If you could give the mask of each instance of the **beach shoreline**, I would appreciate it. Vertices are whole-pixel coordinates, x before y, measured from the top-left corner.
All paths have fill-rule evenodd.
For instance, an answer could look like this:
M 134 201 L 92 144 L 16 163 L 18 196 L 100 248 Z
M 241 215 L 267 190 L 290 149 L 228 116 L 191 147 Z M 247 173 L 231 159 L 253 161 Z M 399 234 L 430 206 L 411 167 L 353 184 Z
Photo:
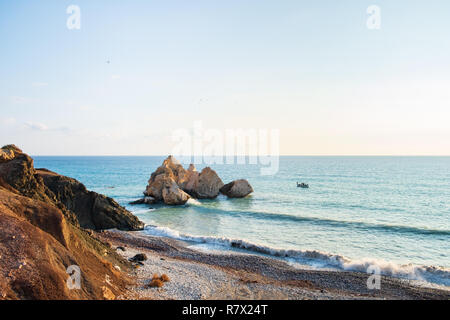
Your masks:
M 97 237 L 111 245 L 123 258 L 128 259 L 139 253 L 145 253 L 147 260 L 132 266 L 130 273 L 135 282 L 120 299 L 206 300 L 210 299 L 219 300 L 294 300 L 391 299 L 450 299 L 450 291 L 414 285 L 411 281 L 381 275 L 381 289 L 370 290 L 366 287 L 369 274 L 352 271 L 331 271 L 302 269 L 296 268 L 281 260 L 249 253 L 210 253 L 191 249 L 187 242 L 159 236 L 150 236 L 138 231 L 126 231 L 110 230 L 95 233 Z M 148 287 L 154 274 L 167 274 L 171 280 L 159 288 Z M 120 250 L 116 247 L 123 247 L 125 251 Z

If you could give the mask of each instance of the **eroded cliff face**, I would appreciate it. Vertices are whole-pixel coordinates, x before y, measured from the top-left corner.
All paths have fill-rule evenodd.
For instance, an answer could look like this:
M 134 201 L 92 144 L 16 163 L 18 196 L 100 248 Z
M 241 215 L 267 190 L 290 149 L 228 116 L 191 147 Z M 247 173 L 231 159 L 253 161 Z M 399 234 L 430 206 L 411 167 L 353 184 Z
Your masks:
M 13 150 L 14 156 L 7 160 L 0 161 L 0 178 L 11 187 L 18 191 L 21 195 L 48 203 L 51 203 L 59 208 L 73 224 L 86 228 L 97 230 L 116 228 L 123 230 L 139 230 L 143 228 L 143 223 L 139 221 L 136 217 L 112 199 L 103 195 L 87 190 L 85 186 L 77 180 L 57 174 L 46 169 L 35 169 L 33 159 L 14 146 L 7 146 L 9 150 Z
M 67 210 L 74 213 L 78 222 L 81 227 L 98 230 L 114 228 L 131 231 L 143 229 L 144 224 L 137 218 L 111 198 L 105 196 L 92 191 L 88 191 L 84 185 L 75 179 L 63 176 L 45 169 L 37 169 L 36 174 L 43 182 L 48 189 L 53 193 L 57 200 L 63 204 Z
M 2 147 L 2 151 L 8 150 L 14 154 L 6 159 L 4 157 L 0 161 L 0 177 L 6 183 L 12 187 L 24 196 L 48 202 L 54 201 L 56 200 L 53 195 L 49 194 L 47 189 L 42 180 L 36 175 L 33 159 L 13 145 Z
M 0 156 L 0 299 L 102 299 L 116 297 L 125 292 L 125 287 L 132 282 L 127 275 L 117 269 L 126 270 L 130 266 L 106 244 L 98 240 L 92 232 L 87 231 L 83 227 L 95 229 L 116 228 L 135 230 L 142 226 L 139 220 L 111 199 L 89 191 L 78 181 L 44 170 L 36 170 L 30 157 L 14 146 L 8 146 L 1 149 Z M 77 265 L 81 271 L 81 288 L 70 290 L 65 281 L 69 278 L 67 267 Z

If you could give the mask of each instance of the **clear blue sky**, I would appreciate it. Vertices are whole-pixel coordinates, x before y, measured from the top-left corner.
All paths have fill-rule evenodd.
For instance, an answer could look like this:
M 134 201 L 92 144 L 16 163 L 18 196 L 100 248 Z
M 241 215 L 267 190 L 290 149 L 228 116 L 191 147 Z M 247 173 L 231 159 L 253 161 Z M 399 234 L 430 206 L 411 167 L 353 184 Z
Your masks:
M 145 155 L 170 153 L 172 132 L 179 128 L 191 128 L 195 120 L 202 120 L 205 128 L 279 128 L 281 154 L 337 155 L 350 154 L 450 155 L 450 2 L 446 0 L 412 1 L 319 0 L 315 1 L 287 0 L 200 0 L 140 1 L 98 0 L 44 1 L 0 0 L 0 144 L 15 143 L 31 154 L 82 155 Z M 72 3 L 81 8 L 81 30 L 70 30 L 66 28 L 67 8 Z M 381 30 L 368 30 L 366 8 L 373 3 L 381 8 Z

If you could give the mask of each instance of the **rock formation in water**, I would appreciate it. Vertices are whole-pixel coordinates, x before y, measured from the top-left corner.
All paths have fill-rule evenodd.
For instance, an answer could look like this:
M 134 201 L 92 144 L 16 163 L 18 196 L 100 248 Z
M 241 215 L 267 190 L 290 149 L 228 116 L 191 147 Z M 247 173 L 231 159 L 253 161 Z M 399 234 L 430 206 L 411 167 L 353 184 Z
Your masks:
M 192 182 L 192 189 L 188 190 L 195 198 L 202 199 L 211 199 L 216 198 L 219 194 L 219 190 L 224 184 L 216 172 L 209 167 L 205 167 Z
M 153 204 L 158 202 L 155 198 L 148 196 L 145 196 L 145 197 L 128 203 L 133 205 L 137 204 Z
M 167 204 L 172 205 L 178 205 L 185 204 L 190 197 L 190 196 L 179 187 L 179 183 L 183 180 L 186 174 L 186 170 L 170 155 L 163 163 L 151 176 L 149 180 L 148 185 L 144 194 L 146 197 L 150 197 L 158 201 L 162 201 Z
M 220 192 L 230 198 L 241 198 L 245 197 L 254 191 L 253 190 L 253 189 L 247 180 L 243 179 L 239 179 L 241 180 L 236 180 L 229 183 L 223 186 L 220 190 Z
M 169 178 L 169 179 L 166 184 L 165 182 L 163 189 L 162 190 L 162 199 L 166 204 L 171 205 L 179 205 L 184 204 L 189 200 L 190 196 L 180 189 L 173 179 Z
M 169 156 L 157 170 L 152 173 L 145 191 L 144 195 L 156 201 L 161 201 L 169 205 L 178 205 L 186 203 L 190 197 L 201 199 L 215 199 L 219 194 L 221 189 L 225 187 L 221 179 L 214 170 L 209 167 L 204 168 L 201 172 L 198 172 L 192 163 L 187 170 L 172 156 Z M 230 197 L 244 197 L 254 191 L 247 180 L 236 180 L 231 183 L 229 188 L 225 188 L 223 193 Z M 133 202 L 134 204 L 147 202 L 143 199 Z
M 152 173 L 145 191 L 143 195 L 148 196 L 169 205 L 178 205 L 186 203 L 190 197 L 199 198 L 207 198 L 211 199 L 217 197 L 219 190 L 224 184 L 215 171 L 208 167 L 203 169 L 199 174 L 196 170 L 195 166 L 191 164 L 188 170 L 185 170 L 181 164 L 172 156 L 169 156 L 156 171 Z
M 14 145 L 9 145 L 0 150 L 0 299 L 112 299 L 125 292 L 127 286 L 131 284 L 131 279 L 112 266 L 116 266 L 125 271 L 129 266 L 128 262 L 121 258 L 106 244 L 98 240 L 93 233 L 82 227 L 97 229 L 116 228 L 131 230 L 141 229 L 143 223 L 111 199 L 87 190 L 82 184 L 77 181 L 43 169 L 38 170 L 34 169 L 33 160 Z M 66 282 L 69 277 L 66 269 L 70 266 L 80 267 L 81 275 L 80 289 L 70 290 Z
M 184 190 L 189 193 L 192 193 L 193 188 L 194 190 L 194 185 L 197 180 L 198 180 L 199 172 L 198 172 L 193 164 L 190 164 L 189 168 L 188 169 L 185 173 L 183 177 L 179 182 L 179 186 Z

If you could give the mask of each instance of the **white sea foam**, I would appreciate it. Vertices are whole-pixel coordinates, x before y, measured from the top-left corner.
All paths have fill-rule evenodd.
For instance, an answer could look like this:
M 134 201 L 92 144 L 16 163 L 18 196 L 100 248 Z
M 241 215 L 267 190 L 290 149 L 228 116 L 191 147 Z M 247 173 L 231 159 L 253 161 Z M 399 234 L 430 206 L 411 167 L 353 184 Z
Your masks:
M 193 198 L 189 198 L 191 199 L 188 199 L 187 203 L 188 205 L 197 206 L 202 206 L 201 202 Z
M 149 225 L 145 227 L 145 232 L 150 235 L 174 238 L 175 239 L 197 243 L 210 244 L 216 247 L 221 245 L 224 249 L 231 248 L 242 249 L 257 253 L 264 254 L 284 259 L 301 264 L 312 266 L 316 268 L 330 268 L 347 271 L 367 272 L 368 266 L 377 266 L 382 275 L 391 276 L 404 279 L 413 280 L 450 287 L 450 269 L 446 268 L 431 266 L 421 266 L 409 264 L 405 265 L 398 264 L 382 260 L 366 258 L 358 259 L 350 259 L 346 257 L 313 250 L 293 250 L 279 249 L 257 244 L 244 240 L 232 239 L 224 237 L 196 236 L 183 234 L 169 228 Z

